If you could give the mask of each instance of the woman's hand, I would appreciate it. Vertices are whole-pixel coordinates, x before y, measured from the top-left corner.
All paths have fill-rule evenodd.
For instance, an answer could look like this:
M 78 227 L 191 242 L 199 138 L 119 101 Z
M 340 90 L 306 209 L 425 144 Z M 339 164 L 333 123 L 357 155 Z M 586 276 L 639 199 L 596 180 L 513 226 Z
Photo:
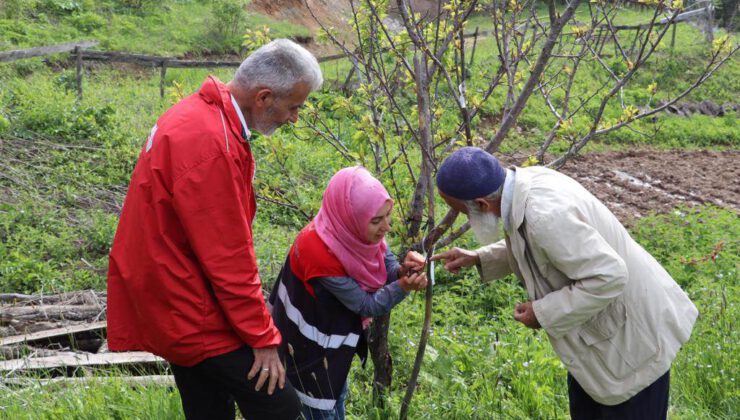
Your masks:
M 399 278 L 415 272 L 420 272 L 424 269 L 426 261 L 424 257 L 419 253 L 415 251 L 409 251 L 406 256 L 402 264 Z
M 420 273 L 413 273 L 409 275 L 401 277 L 398 281 L 401 288 L 406 292 L 422 290 L 427 287 L 427 278 L 426 273 L 422 272 Z

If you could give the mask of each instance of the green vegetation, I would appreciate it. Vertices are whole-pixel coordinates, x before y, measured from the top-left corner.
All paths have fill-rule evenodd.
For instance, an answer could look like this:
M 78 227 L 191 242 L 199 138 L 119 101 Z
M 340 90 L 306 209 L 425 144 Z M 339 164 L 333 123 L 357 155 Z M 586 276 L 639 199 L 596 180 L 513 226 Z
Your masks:
M 512 319 L 513 306 L 527 297 L 514 278 L 481 284 L 473 270 L 456 279 L 439 271 L 433 329 L 419 387 L 411 409 L 412 418 L 491 419 L 567 418 L 567 388 L 564 369 L 552 350 L 544 333 L 526 329 Z M 701 314 L 690 341 L 680 352 L 672 370 L 670 418 L 680 420 L 737 418 L 740 414 L 740 393 L 736 384 L 740 369 L 740 306 L 740 278 L 737 271 L 740 264 L 740 222 L 735 213 L 711 207 L 698 209 L 680 209 L 671 214 L 651 216 L 641 220 L 633 230 L 634 237 L 662 263 L 693 299 Z M 158 386 L 132 387 L 113 379 L 87 387 L 67 387 L 56 385 L 18 389 L 0 394 L 0 418 L 16 419 L 89 418 L 140 418 L 167 419 L 182 418 L 177 390 Z M 372 367 L 362 368 L 358 361 L 353 369 L 347 411 L 353 419 L 392 419 L 398 410 L 405 380 L 410 372 L 423 312 L 423 296 L 416 293 L 398 307 L 392 318 L 391 343 L 396 375 L 387 412 L 377 411 L 370 402 Z M 719 243 L 724 243 L 716 258 L 707 258 Z M 472 238 L 464 237 L 461 246 L 473 246 Z
M 161 1 L 145 0 L 104 1 L 81 0 L 9 0 L 0 4 L 0 50 L 47 45 L 84 39 L 95 39 L 101 42 L 99 47 L 105 50 L 135 52 L 157 55 L 171 55 L 221 53 L 239 53 L 241 45 L 241 37 L 246 29 L 269 26 L 274 37 L 308 36 L 309 32 L 306 28 L 273 19 L 267 16 L 245 10 L 248 0 L 181 0 Z
M 196 91 L 208 70 L 168 69 L 165 100 L 159 99 L 159 72 L 148 68 L 91 66 L 84 75 L 84 100 L 75 100 L 74 71 L 62 56 L 48 63 L 36 58 L 0 66 L 0 292 L 54 292 L 84 288 L 104 289 L 108 250 L 115 231 L 120 206 L 140 148 L 157 117 L 182 96 Z M 434 328 L 411 413 L 414 418 L 567 418 L 565 372 L 542 332 L 534 333 L 512 321 L 513 305 L 526 297 L 514 278 L 481 286 L 472 272 L 454 279 L 441 273 L 435 299 Z M 740 348 L 739 309 L 740 219 L 731 211 L 707 207 L 698 210 L 680 209 L 673 214 L 651 216 L 638 222 L 632 233 L 665 266 L 698 305 L 701 315 L 691 341 L 680 353 L 673 370 L 671 416 L 677 419 L 740 418 L 740 394 L 737 384 Z M 0 4 L 0 51 L 84 39 L 100 39 L 102 49 L 165 55 L 191 56 L 239 52 L 246 30 L 269 27 L 271 37 L 309 35 L 308 29 L 245 11 L 242 20 L 232 20 L 238 0 L 115 1 L 8 0 Z M 258 167 L 257 178 L 260 195 L 294 205 L 299 211 L 262 200 L 255 225 L 258 260 L 264 282 L 271 284 L 298 229 L 318 207 L 324 185 L 334 171 L 349 163 L 334 149 L 302 124 L 252 142 Z M 46 386 L 0 392 L 0 418 L 181 418 L 178 393 L 165 387 L 133 387 L 113 380 L 87 387 Z M 738 148 L 740 139 L 737 115 L 679 117 L 662 113 L 592 142 L 585 151 L 627 148 L 637 145 L 666 148 Z M 396 414 L 410 371 L 423 313 L 423 298 L 415 294 L 394 313 L 390 336 L 396 374 L 387 412 L 377 412 L 369 400 L 372 368 L 354 368 L 347 411 L 357 418 L 387 418 Z M 678 26 L 674 52 L 666 45 L 658 51 L 659 58 L 637 76 L 637 82 L 624 92 L 625 102 L 637 106 L 658 101 L 684 90 L 696 76 L 708 49 L 697 29 L 687 25 Z M 314 115 L 323 116 L 349 145 L 355 161 L 369 165 L 362 102 L 339 95 L 332 87 L 343 82 L 351 64 L 343 60 L 323 64 L 327 81 L 324 91 L 312 95 L 302 117 L 311 122 Z M 533 97 L 500 151 L 532 153 L 555 121 L 541 98 Z M 694 101 L 735 102 L 740 95 L 740 62 L 735 58 L 686 99 Z M 496 64 L 496 50 L 490 38 L 480 38 L 468 89 L 474 96 L 485 87 L 480 83 Z M 488 138 L 499 122 L 504 97 L 494 97 L 474 122 L 476 138 Z M 596 75 L 584 71 L 575 88 L 583 90 L 600 81 Z M 622 23 L 646 22 L 645 13 L 627 10 L 620 17 Z M 452 129 L 457 116 L 439 109 L 442 129 Z M 398 246 L 404 223 L 397 214 L 391 243 Z M 394 197 L 408 197 L 411 191 L 394 189 L 385 173 L 384 180 Z M 608 104 L 607 117 L 614 120 L 623 112 L 618 104 Z M 467 29 L 488 29 L 486 20 L 477 16 Z M 724 244 L 716 259 L 702 260 L 723 240 Z M 568 148 L 567 138 L 556 139 L 552 152 Z M 214 74 L 227 81 L 234 70 L 220 69 Z M 584 121 L 574 120 L 572 130 L 585 130 Z M 464 237 L 460 246 L 472 245 L 472 238 Z M 648 89 L 655 82 L 655 95 Z
M 671 47 L 670 32 L 661 42 L 656 54 L 659 58 L 649 61 L 646 66 L 636 73 L 633 82 L 623 90 L 624 103 L 639 108 L 649 105 L 653 106 L 687 89 L 699 76 L 710 50 L 701 32 L 692 25 L 677 25 L 674 51 Z M 698 114 L 688 118 L 660 112 L 656 117 L 637 121 L 629 128 L 610 133 L 598 140 L 612 148 L 631 147 L 638 144 L 669 148 L 680 147 L 737 147 L 740 143 L 740 127 L 735 113 L 719 118 L 706 117 Z M 536 146 L 557 121 L 540 95 L 533 95 L 517 123 L 522 127 L 521 139 L 516 136 L 502 145 L 502 151 L 513 151 Z M 740 60 L 735 59 L 730 60 L 706 82 L 682 100 L 697 102 L 709 100 L 717 104 L 736 103 L 740 88 Z M 595 62 L 586 61 L 587 70 L 580 71 L 574 83 L 574 94 L 588 91 L 604 82 L 605 78 Z M 497 62 L 497 51 L 492 38 L 482 38 L 478 43 L 476 61 L 479 65 L 479 75 L 494 68 Z M 592 106 L 587 112 L 571 122 L 570 132 L 560 137 L 553 145 L 551 152 L 556 154 L 568 149 L 568 134 L 574 135 L 588 131 L 589 116 L 596 111 Z M 647 13 L 625 8 L 616 17 L 615 24 L 630 24 L 647 23 L 651 17 Z M 615 121 L 623 112 L 618 101 L 611 101 L 604 114 L 607 120 Z M 467 32 L 473 32 L 476 26 L 481 30 L 490 29 L 491 22 L 476 16 L 467 26 Z M 502 108 L 504 97 L 494 100 L 485 107 L 493 112 L 493 121 L 498 121 L 494 113 Z M 579 8 L 575 20 L 586 23 L 590 19 L 586 8 Z M 620 35 L 627 46 L 635 31 L 621 31 Z M 603 51 L 612 57 L 614 66 L 627 66 L 613 58 L 615 52 L 607 48 Z M 656 92 L 651 94 L 651 86 L 654 82 Z M 732 39 L 737 43 L 740 39 L 736 34 Z M 562 67 L 567 70 L 568 64 L 565 60 Z M 542 9 L 541 15 L 546 15 L 546 10 Z

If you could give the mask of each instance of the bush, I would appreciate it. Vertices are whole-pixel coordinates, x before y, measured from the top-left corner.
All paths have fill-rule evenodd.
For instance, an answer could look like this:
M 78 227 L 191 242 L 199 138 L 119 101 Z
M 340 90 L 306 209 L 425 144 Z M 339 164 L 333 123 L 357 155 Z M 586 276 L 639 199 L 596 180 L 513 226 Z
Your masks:
M 19 135 L 24 131 L 38 132 L 65 139 L 70 142 L 76 142 L 101 139 L 113 128 L 112 120 L 115 110 L 109 105 L 83 105 L 76 103 L 73 93 L 64 91 L 55 86 L 53 81 L 44 81 L 45 85 L 41 86 L 18 83 L 10 87 L 10 103 L 14 119 L 16 123 L 14 129 Z M 61 78 L 56 83 L 69 84 L 69 78 Z M 41 88 L 45 89 L 44 95 L 37 94 Z
M 0 3 L 0 15 L 7 19 L 19 19 L 33 11 L 35 9 L 37 1 L 35 0 L 5 0 Z
M 213 21 L 211 24 L 212 29 L 210 34 L 215 50 L 234 53 L 238 52 L 242 41 L 240 35 L 240 26 L 245 19 L 246 13 L 244 9 L 246 4 L 243 0 L 214 0 L 211 4 L 211 10 Z
M 215 20 L 215 28 L 218 33 L 226 37 L 233 36 L 237 34 L 240 22 L 242 22 L 244 18 L 245 12 L 244 8 L 246 4 L 243 0 L 214 0 L 212 3 L 212 13 Z
M 6 133 L 10 128 L 10 123 L 9 121 L 4 115 L 0 114 L 0 136 Z
M 84 33 L 90 33 L 93 31 L 102 27 L 107 23 L 106 19 L 101 16 L 91 12 L 87 12 L 73 16 L 70 20 L 73 26 L 80 31 Z
M 38 9 L 45 11 L 52 14 L 61 15 L 70 14 L 78 12 L 82 12 L 84 9 L 84 4 L 82 1 L 70 0 L 41 0 Z

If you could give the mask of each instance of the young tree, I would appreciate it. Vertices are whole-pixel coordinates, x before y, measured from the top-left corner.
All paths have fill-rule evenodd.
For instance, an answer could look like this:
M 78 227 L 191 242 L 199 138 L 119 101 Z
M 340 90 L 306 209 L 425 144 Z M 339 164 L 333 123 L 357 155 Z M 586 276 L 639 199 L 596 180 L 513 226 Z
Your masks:
M 617 24 L 623 1 L 571 0 L 558 4 L 553 0 L 452 0 L 435 2 L 426 10 L 412 10 L 408 0 L 351 0 L 353 34 L 340 34 L 315 17 L 328 39 L 346 55 L 353 66 L 345 85 L 346 97 L 336 96 L 329 103 L 311 109 L 305 123 L 312 135 L 329 143 L 348 164 L 362 163 L 390 186 L 405 225 L 399 232 L 406 247 L 426 251 L 449 244 L 467 230 L 467 224 L 451 230 L 458 214 L 450 210 L 437 219 L 432 177 L 443 158 L 459 145 L 476 145 L 496 153 L 527 105 L 534 100 L 545 104 L 551 126 L 528 163 L 558 168 L 595 138 L 626 127 L 641 119 L 654 116 L 693 91 L 738 51 L 727 36 L 715 39 L 700 75 L 683 91 L 656 102 L 657 83 L 647 85 L 647 99 L 640 103 L 626 99 L 624 92 L 635 83 L 635 75 L 647 69 L 655 60 L 671 58 L 663 40 L 682 7 L 682 0 L 645 0 L 651 11 L 645 24 L 629 26 Z M 371 354 L 375 366 L 374 391 L 380 405 L 392 379 L 392 362 L 387 343 L 389 316 L 375 320 L 370 333 Z M 404 419 L 414 391 L 430 328 L 433 286 L 427 289 L 425 318 L 417 356 L 401 410 Z M 490 138 L 481 138 L 478 130 L 483 113 L 497 119 L 497 129 Z M 485 36 L 492 38 L 494 56 L 475 61 L 476 48 Z M 491 29 L 483 33 L 468 26 L 471 16 L 487 16 Z M 358 80 L 352 90 L 347 88 L 354 76 Z M 551 153 L 552 145 L 557 143 L 560 153 Z M 326 109 L 334 110 L 333 118 L 326 117 Z

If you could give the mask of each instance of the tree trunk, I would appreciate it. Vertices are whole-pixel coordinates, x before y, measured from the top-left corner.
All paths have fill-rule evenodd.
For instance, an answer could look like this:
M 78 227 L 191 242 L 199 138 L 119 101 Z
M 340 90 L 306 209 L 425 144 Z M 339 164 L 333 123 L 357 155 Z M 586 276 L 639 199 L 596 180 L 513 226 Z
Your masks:
M 390 314 L 375 318 L 369 330 L 368 339 L 368 343 L 369 349 L 374 366 L 373 393 L 373 399 L 376 406 L 383 408 L 387 392 L 391 385 L 393 361 L 388 346 L 388 332 L 390 321 Z

